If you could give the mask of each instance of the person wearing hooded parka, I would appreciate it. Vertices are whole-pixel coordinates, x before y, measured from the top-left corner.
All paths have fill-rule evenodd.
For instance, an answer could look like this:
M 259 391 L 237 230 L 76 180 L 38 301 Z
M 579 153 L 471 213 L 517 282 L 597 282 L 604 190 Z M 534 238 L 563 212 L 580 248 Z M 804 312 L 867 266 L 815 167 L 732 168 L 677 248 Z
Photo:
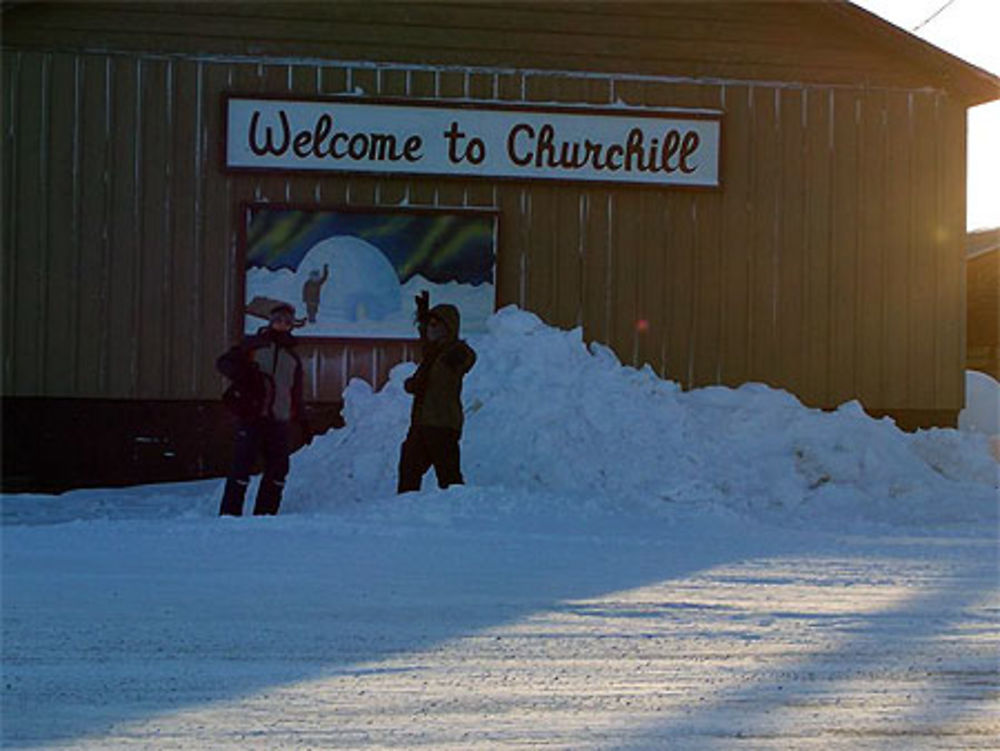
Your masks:
M 441 304 L 429 309 L 426 295 L 417 298 L 418 320 L 421 335 L 422 355 L 416 372 L 404 382 L 404 389 L 413 396 L 409 431 L 401 447 L 398 478 L 398 493 L 420 490 L 424 473 L 433 466 L 439 487 L 444 488 L 464 482 L 460 466 L 460 442 L 464 421 L 461 397 L 463 379 L 476 362 L 476 354 L 466 342 L 460 339 L 460 313 L 454 305 Z

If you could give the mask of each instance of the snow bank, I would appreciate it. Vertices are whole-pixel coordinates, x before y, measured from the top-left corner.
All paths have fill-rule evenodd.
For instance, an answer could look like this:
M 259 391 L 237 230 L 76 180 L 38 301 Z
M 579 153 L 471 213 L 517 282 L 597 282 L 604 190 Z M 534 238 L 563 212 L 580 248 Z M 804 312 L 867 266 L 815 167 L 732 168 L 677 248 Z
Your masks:
M 978 371 L 966 370 L 966 405 L 959 415 L 958 424 L 960 430 L 976 432 L 992 436 L 1000 436 L 1000 383 L 990 375 Z
M 855 402 L 829 413 L 806 408 L 791 394 L 756 383 L 737 388 L 713 387 L 686 392 L 647 369 L 624 367 L 607 347 L 584 345 L 580 330 L 566 332 L 548 327 L 533 315 L 508 306 L 489 319 L 487 333 L 469 339 L 480 359 L 466 380 L 463 467 L 469 486 L 495 488 L 524 498 L 525 490 L 600 504 L 605 511 L 720 507 L 752 515 L 802 523 L 855 520 L 893 524 L 995 523 L 998 476 L 985 436 L 950 429 L 904 434 L 889 419 L 870 419 Z M 388 385 L 377 394 L 362 380 L 352 380 L 345 392 L 345 428 L 322 437 L 295 456 L 285 503 L 288 510 L 322 510 L 394 494 L 398 447 L 406 432 L 410 401 L 401 384 L 416 366 L 408 362 L 393 369 Z M 435 484 L 432 471 L 425 479 L 425 489 Z

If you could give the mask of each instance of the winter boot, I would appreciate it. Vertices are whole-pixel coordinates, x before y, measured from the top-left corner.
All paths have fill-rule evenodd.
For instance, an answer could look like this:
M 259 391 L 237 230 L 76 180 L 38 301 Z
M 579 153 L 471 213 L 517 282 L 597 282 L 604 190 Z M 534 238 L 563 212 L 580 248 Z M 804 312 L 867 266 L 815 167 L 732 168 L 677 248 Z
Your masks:
M 262 478 L 256 499 L 254 511 L 254 515 L 277 515 L 284 487 L 284 481 L 265 478 Z

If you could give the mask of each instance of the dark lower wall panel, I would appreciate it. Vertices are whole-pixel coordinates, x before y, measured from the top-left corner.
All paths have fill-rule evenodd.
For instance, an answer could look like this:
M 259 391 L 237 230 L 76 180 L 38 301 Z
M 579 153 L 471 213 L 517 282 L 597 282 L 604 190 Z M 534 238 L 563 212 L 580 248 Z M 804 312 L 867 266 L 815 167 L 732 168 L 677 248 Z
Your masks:
M 6 493 L 34 492 L 57 493 L 76 488 L 122 486 L 191 480 L 225 476 L 229 467 L 235 423 L 219 401 L 149 401 L 36 398 L 3 398 L 2 491 Z M 894 412 L 872 411 L 872 417 L 891 416 L 901 429 L 910 431 L 930 427 L 955 427 L 958 413 L 947 410 L 899 410 Z M 319 434 L 344 425 L 339 401 L 307 404 L 307 419 L 313 432 Z M 301 447 L 301 435 L 293 436 L 293 448 Z
M 235 422 L 219 401 L 170 401 L 25 398 L 3 398 L 2 492 L 61 492 L 72 488 L 121 486 L 220 477 L 228 473 Z M 343 425 L 340 402 L 307 404 L 307 419 L 315 434 Z M 301 436 L 294 435 L 294 448 L 301 447 Z
M 957 428 L 959 410 L 937 409 L 918 410 L 914 409 L 898 409 L 896 410 L 866 410 L 869 415 L 877 419 L 885 417 L 891 417 L 900 429 L 909 432 L 913 432 L 917 430 L 935 428 Z

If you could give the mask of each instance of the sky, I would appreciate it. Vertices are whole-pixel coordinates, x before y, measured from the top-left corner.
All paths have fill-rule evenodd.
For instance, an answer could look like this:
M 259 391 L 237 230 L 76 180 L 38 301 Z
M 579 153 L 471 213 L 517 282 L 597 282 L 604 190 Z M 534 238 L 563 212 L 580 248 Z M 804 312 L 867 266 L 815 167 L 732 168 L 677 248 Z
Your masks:
M 1000 0 L 885 0 L 851 0 L 856 4 L 946 51 L 994 74 L 1000 75 Z M 1000 227 L 1000 101 L 996 101 L 970 109 L 968 121 L 968 201 L 967 226 L 969 230 Z

